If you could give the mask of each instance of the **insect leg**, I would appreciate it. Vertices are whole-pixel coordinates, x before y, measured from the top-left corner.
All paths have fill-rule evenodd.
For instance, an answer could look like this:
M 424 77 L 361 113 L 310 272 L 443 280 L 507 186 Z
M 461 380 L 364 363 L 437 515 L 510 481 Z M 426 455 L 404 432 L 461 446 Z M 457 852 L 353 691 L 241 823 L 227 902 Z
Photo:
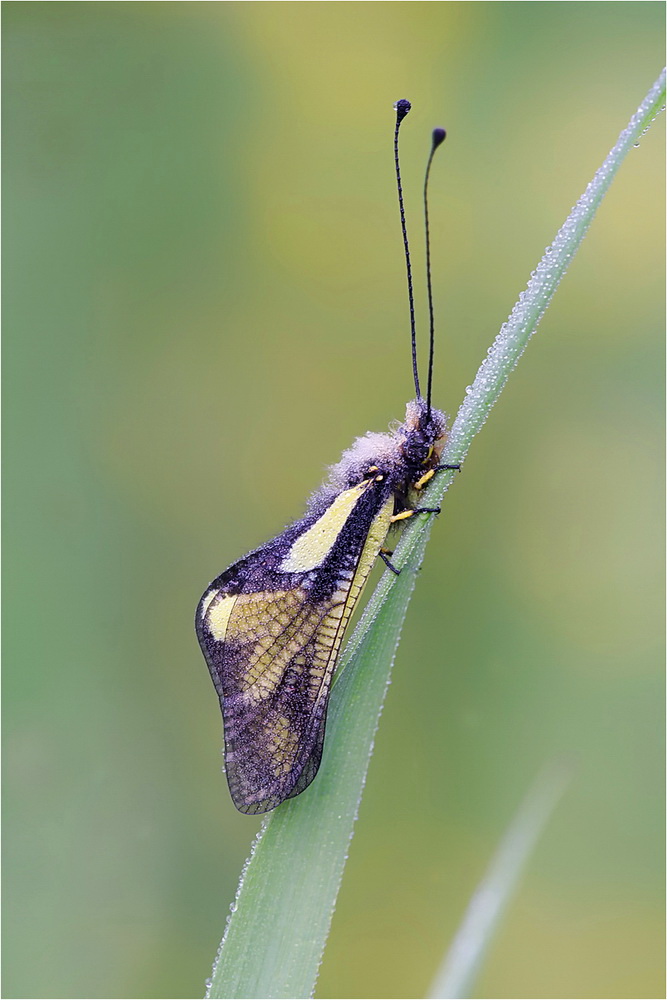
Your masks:
M 394 566 L 391 562 L 388 555 L 393 553 L 386 554 L 382 549 L 379 554 L 381 559 L 382 559 L 387 567 L 396 575 L 399 576 L 401 571 Z
M 462 465 L 458 464 L 441 464 L 429 470 L 418 480 L 413 484 L 412 488 L 418 491 L 422 490 L 427 483 L 439 472 L 447 470 L 453 470 L 460 471 Z
M 439 514 L 441 511 L 441 507 L 418 507 L 405 510 L 392 516 L 391 521 L 393 523 L 410 518 L 419 513 L 432 513 Z

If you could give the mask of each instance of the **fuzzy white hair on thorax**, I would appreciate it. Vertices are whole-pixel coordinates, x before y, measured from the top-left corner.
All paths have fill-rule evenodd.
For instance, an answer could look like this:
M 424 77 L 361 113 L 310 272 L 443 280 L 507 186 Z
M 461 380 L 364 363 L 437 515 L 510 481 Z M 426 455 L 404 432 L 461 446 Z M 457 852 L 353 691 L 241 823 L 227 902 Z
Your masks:
M 369 432 L 357 438 L 343 454 L 337 463 L 329 467 L 329 475 L 323 485 L 311 496 L 308 506 L 311 512 L 325 509 L 335 496 L 366 478 L 371 468 L 376 465 L 385 475 L 398 480 L 405 472 L 410 450 L 410 442 L 416 439 L 422 445 L 430 443 L 435 447 L 433 452 L 436 463 L 442 448 L 447 425 L 446 416 L 434 407 L 428 412 L 426 402 L 419 398 L 407 403 L 405 422 L 392 421 L 387 432 Z
M 348 487 L 349 483 L 359 481 L 366 473 L 370 466 L 378 464 L 382 466 L 393 463 L 401 459 L 398 453 L 398 432 L 368 432 L 354 441 L 351 447 L 344 452 L 339 462 L 329 467 L 329 475 L 327 483 L 337 489 L 342 489 Z

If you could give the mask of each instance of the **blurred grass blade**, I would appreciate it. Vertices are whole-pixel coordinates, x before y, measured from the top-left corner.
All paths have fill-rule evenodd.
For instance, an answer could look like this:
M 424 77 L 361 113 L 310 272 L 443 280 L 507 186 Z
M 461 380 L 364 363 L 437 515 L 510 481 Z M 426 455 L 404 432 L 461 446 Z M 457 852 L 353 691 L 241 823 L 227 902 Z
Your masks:
M 385 573 L 343 655 L 337 681 L 333 686 L 323 761 L 316 780 L 304 794 L 283 804 L 265 822 L 245 868 L 206 995 L 213 998 L 308 998 L 313 991 L 340 884 L 373 745 L 374 736 L 407 607 L 431 527 L 431 520 L 420 516 L 406 527 L 392 559 L 403 571 L 399 577 Z M 538 323 L 623 158 L 664 103 L 664 72 L 643 102 L 553 242 L 488 353 L 457 415 L 442 461 L 449 463 L 461 462 Z M 455 474 L 443 473 L 424 494 L 425 502 L 438 502 Z
M 542 772 L 526 796 L 505 835 L 490 866 L 472 898 L 460 927 L 434 980 L 428 1000 L 448 1000 L 468 997 L 477 974 L 500 921 L 539 839 L 566 787 L 570 776 L 566 767 L 554 763 Z

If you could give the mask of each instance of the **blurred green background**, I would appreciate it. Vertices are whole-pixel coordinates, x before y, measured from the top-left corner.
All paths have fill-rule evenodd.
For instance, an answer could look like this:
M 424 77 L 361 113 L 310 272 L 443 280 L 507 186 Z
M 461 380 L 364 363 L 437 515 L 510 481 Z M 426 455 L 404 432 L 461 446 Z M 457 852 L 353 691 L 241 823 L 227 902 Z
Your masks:
M 220 711 L 191 627 L 195 604 L 211 577 L 301 513 L 306 496 L 355 435 L 400 417 L 411 391 L 403 268 L 392 168 L 393 101 L 409 96 L 415 107 L 403 130 L 403 165 L 424 329 L 420 186 L 432 126 L 443 123 L 450 134 L 433 172 L 432 224 L 438 333 L 435 401 L 451 413 L 540 255 L 660 70 L 663 45 L 662 3 L 6 3 L 5 10 L 5 995 L 13 997 L 191 997 L 201 995 L 257 822 L 234 812 L 221 771 Z M 574 762 L 575 778 L 544 837 L 478 984 L 479 997 L 662 997 L 662 425 L 663 233 L 661 122 L 627 160 L 553 304 L 448 497 L 410 610 L 318 988 L 319 997 L 421 997 L 479 878 L 528 784 L 548 758 L 564 753 Z

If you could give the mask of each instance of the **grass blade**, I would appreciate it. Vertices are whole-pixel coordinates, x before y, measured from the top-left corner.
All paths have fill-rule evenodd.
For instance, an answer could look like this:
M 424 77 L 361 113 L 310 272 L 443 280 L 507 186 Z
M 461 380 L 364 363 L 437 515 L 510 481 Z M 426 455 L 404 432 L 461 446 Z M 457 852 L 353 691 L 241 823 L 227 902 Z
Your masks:
M 471 900 L 461 925 L 435 978 L 429 996 L 429 1000 L 443 1000 L 469 997 L 473 983 L 494 935 L 536 845 L 568 783 L 569 773 L 564 766 L 554 764 L 544 769 L 526 796 L 504 836 L 488 869 Z
M 340 884 L 373 745 L 374 736 L 407 607 L 432 523 L 427 515 L 407 525 L 392 561 L 403 571 L 399 577 L 385 573 L 347 647 L 332 691 L 324 759 L 316 780 L 303 795 L 282 805 L 265 821 L 243 874 L 206 995 L 215 998 L 300 998 L 312 995 Z M 490 349 L 456 417 L 442 461 L 449 463 L 461 461 L 503 388 L 569 264 L 621 162 L 665 102 L 665 77 L 662 73 L 551 244 Z M 444 472 L 423 495 L 428 505 L 436 505 L 456 474 Z

